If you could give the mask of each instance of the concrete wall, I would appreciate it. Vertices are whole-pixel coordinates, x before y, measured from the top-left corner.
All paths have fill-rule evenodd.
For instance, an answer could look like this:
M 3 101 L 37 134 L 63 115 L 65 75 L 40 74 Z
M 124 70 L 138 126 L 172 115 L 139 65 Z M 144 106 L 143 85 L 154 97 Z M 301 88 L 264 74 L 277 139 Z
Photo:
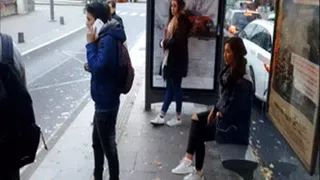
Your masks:
M 35 5 L 34 0 L 7 0 L 4 2 L 0 2 L 0 17 L 4 17 L 12 15 L 20 14 L 24 14 L 32 12 L 35 10 Z
M 17 6 L 15 1 L 10 1 L 5 2 L 0 2 L 0 17 L 3 17 L 13 15 L 17 13 Z

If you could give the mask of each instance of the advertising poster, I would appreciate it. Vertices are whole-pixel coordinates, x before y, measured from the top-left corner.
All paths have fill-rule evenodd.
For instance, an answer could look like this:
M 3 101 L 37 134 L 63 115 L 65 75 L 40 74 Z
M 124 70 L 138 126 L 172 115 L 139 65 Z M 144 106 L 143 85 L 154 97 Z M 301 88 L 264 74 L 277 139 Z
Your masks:
M 314 171 L 314 166 L 318 137 L 316 137 L 317 129 L 319 118 L 319 66 L 320 62 L 319 57 L 319 0 L 280 0 L 276 27 L 276 35 L 274 49 L 272 73 L 267 111 L 271 119 L 293 149 L 310 173 Z
M 187 77 L 182 80 L 182 88 L 193 89 L 213 90 L 214 86 L 214 73 L 216 52 L 216 28 L 218 12 L 219 0 L 185 0 L 187 13 L 188 11 L 189 19 L 193 25 L 192 31 L 189 36 L 189 40 L 188 47 L 189 51 L 188 72 Z M 159 45 L 159 43 L 163 37 L 165 26 L 168 20 L 171 0 L 155 0 L 155 9 L 154 40 L 154 53 L 152 73 L 153 75 L 153 87 L 165 87 L 165 82 L 159 73 L 161 65 L 161 61 L 163 60 L 162 49 Z

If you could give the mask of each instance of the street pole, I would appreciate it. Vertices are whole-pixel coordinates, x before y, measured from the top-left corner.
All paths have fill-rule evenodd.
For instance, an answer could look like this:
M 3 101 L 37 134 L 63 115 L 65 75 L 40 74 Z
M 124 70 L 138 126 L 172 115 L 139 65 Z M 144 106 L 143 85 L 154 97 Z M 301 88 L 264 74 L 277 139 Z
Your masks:
M 50 0 L 50 13 L 51 21 L 55 21 L 54 16 L 54 0 Z

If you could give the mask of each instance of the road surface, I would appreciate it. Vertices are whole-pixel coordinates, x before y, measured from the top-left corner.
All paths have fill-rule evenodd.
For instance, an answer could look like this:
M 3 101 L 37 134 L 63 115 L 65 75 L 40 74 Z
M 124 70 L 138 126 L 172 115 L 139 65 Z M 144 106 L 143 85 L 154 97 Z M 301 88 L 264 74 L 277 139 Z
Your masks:
M 70 123 L 80 111 L 82 106 L 88 102 L 89 96 L 89 92 L 90 74 L 83 70 L 83 65 L 86 60 L 85 55 L 86 33 L 85 29 L 65 41 L 62 42 L 55 47 L 50 49 L 45 49 L 38 53 L 27 56 L 25 62 L 27 73 L 28 87 L 34 102 L 34 106 L 37 122 L 42 128 L 46 139 L 50 140 L 57 131 L 67 123 Z M 130 6 L 123 5 L 118 7 L 117 12 L 123 18 L 129 50 L 145 29 L 146 9 L 145 4 L 135 4 Z

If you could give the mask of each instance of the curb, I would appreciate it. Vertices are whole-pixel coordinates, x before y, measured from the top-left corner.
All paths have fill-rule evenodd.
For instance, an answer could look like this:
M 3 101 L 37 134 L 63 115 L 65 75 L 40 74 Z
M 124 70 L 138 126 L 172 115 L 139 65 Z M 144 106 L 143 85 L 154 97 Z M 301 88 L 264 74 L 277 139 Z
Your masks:
M 74 36 L 80 32 L 84 31 L 86 27 L 85 25 L 82 26 L 72 31 L 57 38 L 53 39 L 35 47 L 21 53 L 22 56 L 25 57 L 31 56 L 36 54 L 41 53 L 41 51 L 45 49 L 49 49 L 55 46 L 56 46 L 62 42 L 73 36 Z
M 42 141 L 40 141 L 38 149 L 36 154 L 36 158 L 35 162 L 31 163 L 32 164 L 27 165 L 20 169 L 20 173 L 21 179 L 30 179 L 39 166 L 49 153 L 50 151 L 60 139 L 62 136 L 68 129 L 77 117 L 90 101 L 90 94 L 88 91 L 81 99 L 81 101 L 71 114 L 69 118 L 64 122 L 64 126 L 59 129 L 47 139 L 46 140 L 46 145 L 47 145 L 49 149 L 45 151 Z
M 69 3 L 65 2 L 67 3 L 61 2 L 55 2 L 54 5 L 57 6 L 84 6 L 87 4 L 83 3 Z M 50 5 L 50 3 L 48 2 L 43 2 L 35 1 L 35 5 Z

